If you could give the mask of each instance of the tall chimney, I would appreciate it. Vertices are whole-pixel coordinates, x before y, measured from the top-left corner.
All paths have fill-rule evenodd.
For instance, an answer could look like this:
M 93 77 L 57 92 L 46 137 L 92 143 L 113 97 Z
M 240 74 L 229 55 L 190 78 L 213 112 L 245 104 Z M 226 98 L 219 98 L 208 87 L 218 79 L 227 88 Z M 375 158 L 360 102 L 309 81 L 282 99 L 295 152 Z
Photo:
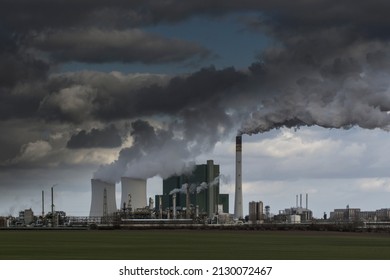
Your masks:
M 190 186 L 187 182 L 186 197 L 186 218 L 189 219 L 190 217 L 190 189 L 189 191 Z
M 173 196 L 173 219 L 176 219 L 176 193 L 174 193 Z
M 42 190 L 42 217 L 44 217 L 44 190 Z
M 298 195 L 296 195 L 296 208 L 298 208 Z
M 54 227 L 54 203 L 53 199 L 54 197 L 53 190 L 54 186 L 52 186 L 51 189 L 51 210 L 52 218 L 52 222 L 51 226 Z
M 308 194 L 306 192 L 306 209 L 308 209 Z
M 159 195 L 159 218 L 162 219 L 162 195 Z
M 236 140 L 236 177 L 235 196 L 234 213 L 234 217 L 238 219 L 242 219 L 243 217 L 243 206 L 242 185 L 242 137 L 237 135 Z
M 302 194 L 300 194 L 300 208 L 302 208 Z

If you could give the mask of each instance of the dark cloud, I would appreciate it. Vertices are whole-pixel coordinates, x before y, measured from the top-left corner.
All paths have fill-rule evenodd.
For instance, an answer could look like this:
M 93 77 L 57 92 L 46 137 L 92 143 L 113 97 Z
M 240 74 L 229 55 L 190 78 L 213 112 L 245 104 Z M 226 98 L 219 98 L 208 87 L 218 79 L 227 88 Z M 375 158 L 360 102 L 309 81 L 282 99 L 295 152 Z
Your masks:
M 22 0 L 5 0 L 0 3 L 0 17 L 2 21 L 13 27 L 17 31 L 22 32 L 28 30 L 60 29 L 77 27 L 82 26 L 106 26 L 118 27 L 141 26 L 147 24 L 155 24 L 159 22 L 176 22 L 197 14 L 211 14 L 237 10 L 243 7 L 250 8 L 255 8 L 256 1 L 243 1 L 239 4 L 232 1 L 216 1 L 216 3 L 212 3 L 204 1 L 177 1 L 165 0 L 161 1 L 145 0 L 135 0 L 131 1 L 121 0 L 117 0 L 108 2 L 104 0 L 53 0 L 55 1 L 41 0 L 30 1 Z
M 196 109 L 202 107 L 213 107 L 220 103 L 224 103 L 224 99 L 229 101 L 229 95 L 235 94 L 235 89 L 245 85 L 245 81 L 248 77 L 243 72 L 237 71 L 233 68 L 228 68 L 220 70 L 211 67 L 205 68 L 188 76 L 178 76 L 171 79 L 167 85 L 152 85 L 141 88 L 132 92 L 122 92 L 118 95 L 100 95 L 93 101 L 99 109 L 95 111 L 96 117 L 107 120 L 111 119 L 126 118 L 130 118 L 140 116 L 146 116 L 162 114 L 171 115 L 175 115 L 184 110 L 189 109 Z
M 57 120 L 78 123 L 88 120 L 111 121 L 161 115 L 170 116 L 175 116 L 187 110 L 208 110 L 207 108 L 218 108 L 224 110 L 224 104 L 230 103 L 232 99 L 238 99 L 237 91 L 247 88 L 251 78 L 248 73 L 229 68 L 218 70 L 213 67 L 208 67 L 188 75 L 178 75 L 173 77 L 161 75 L 135 74 L 124 75 L 116 72 L 110 73 L 86 72 L 58 75 L 50 79 L 44 91 L 48 94 L 42 97 L 37 115 L 46 120 Z
M 363 66 L 359 64 L 359 62 L 354 59 L 350 57 L 351 58 L 336 58 L 331 64 L 325 65 L 322 67 L 321 71 L 320 71 L 323 77 L 335 79 L 342 79 L 346 77 L 344 76 L 349 76 L 353 75 L 358 76 L 363 71 L 362 67 Z
M 135 27 L 140 28 L 147 25 L 163 23 L 175 23 L 196 16 L 216 16 L 243 11 L 256 11 L 260 13 L 260 20 L 251 20 L 250 25 L 255 26 L 266 32 L 286 47 L 298 51 L 294 56 L 313 64 L 319 63 L 317 54 L 324 55 L 362 40 L 388 38 L 387 30 L 389 26 L 387 11 L 390 4 L 379 0 L 371 2 L 345 0 L 341 1 L 308 1 L 300 0 L 293 3 L 284 0 L 274 1 L 256 1 L 252 0 L 234 1 L 131 1 L 118 0 L 110 2 L 99 0 L 95 1 L 89 0 L 57 0 L 53 1 L 41 0 L 32 1 L 20 0 L 0 2 L 0 36 L 4 49 L 0 47 L 2 54 L 0 69 L 8 69 L 0 82 L 9 85 L 13 85 L 15 78 L 29 80 L 40 77 L 46 73 L 50 65 L 34 57 L 28 57 L 27 53 L 31 48 L 44 51 L 45 55 L 56 62 L 67 62 L 72 61 L 100 63 L 105 62 L 140 62 L 149 64 L 186 61 L 190 59 L 208 58 L 210 52 L 197 44 L 177 39 L 170 39 L 144 33 Z M 278 62 L 271 59 L 268 54 L 268 63 Z M 298 41 L 301 46 L 296 48 Z
M 27 54 L 20 53 L 4 52 L 0 52 L 0 72 L 2 73 L 0 77 L 0 87 L 12 87 L 20 83 L 33 82 L 37 80 L 42 80 L 46 78 L 49 69 L 49 65 L 43 61 L 35 58 Z
M 285 0 L 268 1 L 264 0 L 247 0 L 235 1 L 217 0 L 213 1 L 197 0 L 182 1 L 178 0 L 135 0 L 131 1 L 117 0 L 108 2 L 104 0 L 37 0 L 33 1 L 23 0 L 5 0 L 0 3 L 0 17 L 4 23 L 18 31 L 27 30 L 61 29 L 71 27 L 84 26 L 114 26 L 118 27 L 141 26 L 147 24 L 155 24 L 163 22 L 178 22 L 193 16 L 202 15 L 216 16 L 243 11 L 255 11 L 260 12 L 272 21 L 274 25 L 284 26 L 286 28 L 293 26 L 318 28 L 318 26 L 355 25 L 363 31 L 375 32 L 384 34 L 389 22 L 387 11 L 390 7 L 389 3 L 385 0 L 363 1 L 345 0 L 339 1 L 333 0 L 329 1 L 321 0 L 314 1 L 298 0 L 293 2 Z
M 79 73 L 64 74 L 53 76 L 48 82 L 46 89 L 46 94 L 41 100 L 37 116 L 48 121 L 58 121 L 75 123 L 79 124 L 89 120 L 116 120 L 128 117 L 133 117 L 137 115 L 137 109 L 131 97 L 136 91 L 152 86 L 157 86 L 165 84 L 169 78 L 163 75 L 135 74 L 126 75 L 116 72 L 110 73 L 88 72 L 77 72 Z
M 88 24 L 96 25 L 103 21 L 106 24 L 110 24 L 110 19 L 114 23 L 120 21 L 124 18 L 128 22 L 132 22 L 131 10 L 140 5 L 142 1 L 125 1 L 118 0 L 109 2 L 102 0 L 90 1 L 92 0 L 56 0 L 52 1 L 44 0 L 29 1 L 23 0 L 18 0 L 14 1 L 8 0 L 0 2 L 0 13 L 3 23 L 9 26 L 19 32 L 25 32 L 29 30 L 58 29 L 72 27 L 90 25 Z
M 210 55 L 210 52 L 197 44 L 177 39 L 168 39 L 157 35 L 145 33 L 138 29 L 122 30 L 102 30 L 96 29 L 49 32 L 41 35 L 33 39 L 32 46 L 35 48 L 45 52 L 56 62 L 64 62 L 75 61 L 89 63 L 120 62 L 125 63 L 132 63 L 139 62 L 147 64 L 154 64 L 185 61 L 192 58 L 204 59 Z
M 79 133 L 73 135 L 67 143 L 66 147 L 70 149 L 91 148 L 114 148 L 122 146 L 122 138 L 119 134 L 119 132 L 115 126 L 116 125 L 111 125 L 101 130 L 95 128 L 88 132 L 82 129 Z
M 23 0 L 7 0 L 0 3 L 0 24 L 5 31 L 0 33 L 6 43 L 1 45 L 0 68 L 6 72 L 0 82 L 10 90 L 2 90 L 3 118 L 24 118 L 28 116 L 42 119 L 49 123 L 70 123 L 76 126 L 95 121 L 103 124 L 125 120 L 145 119 L 132 124 L 134 146 L 123 150 L 113 166 L 99 170 L 99 177 L 111 177 L 117 180 L 119 173 L 133 173 L 128 166 L 138 171 L 135 159 L 146 170 L 153 170 L 147 176 L 158 173 L 157 166 L 164 167 L 168 158 L 176 167 L 162 173 L 176 172 L 189 159 L 212 148 L 215 143 L 228 135 L 234 129 L 241 125 L 241 133 L 259 133 L 283 126 L 294 127 L 302 125 L 341 128 L 357 125 L 366 128 L 389 129 L 390 119 L 387 111 L 390 106 L 388 94 L 389 82 L 388 55 L 390 51 L 388 30 L 390 21 L 387 14 L 390 3 L 383 1 L 288 1 L 284 0 L 268 1 L 183 1 L 175 0 L 165 1 L 39 0 L 34 2 Z M 222 17 L 227 14 L 244 11 L 257 12 L 256 18 L 251 17 L 246 22 L 250 28 L 266 32 L 273 42 L 245 72 L 233 68 L 217 69 L 210 67 L 192 73 L 173 76 L 141 76 L 112 73 L 81 72 L 47 76 L 49 66 L 55 63 L 74 61 L 99 63 L 114 62 L 141 62 L 147 64 L 185 61 L 196 58 L 208 58 L 209 52 L 197 44 L 181 40 L 164 38 L 141 31 L 144 26 L 165 23 L 174 24 L 194 16 Z M 71 147 L 100 146 L 106 131 L 84 129 L 67 143 Z M 22 159 L 32 159 L 41 150 L 52 153 L 51 146 L 44 142 L 32 141 L 24 147 Z M 163 160 L 154 162 L 157 157 Z

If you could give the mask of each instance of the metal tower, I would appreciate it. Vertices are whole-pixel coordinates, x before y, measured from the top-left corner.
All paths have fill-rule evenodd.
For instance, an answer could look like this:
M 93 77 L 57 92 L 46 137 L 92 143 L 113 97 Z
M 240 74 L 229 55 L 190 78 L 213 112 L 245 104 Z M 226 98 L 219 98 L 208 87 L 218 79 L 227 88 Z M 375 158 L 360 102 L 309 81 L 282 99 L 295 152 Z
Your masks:
M 108 212 L 107 196 L 107 189 L 105 188 L 104 187 L 103 203 L 103 218 L 105 222 L 107 222 Z

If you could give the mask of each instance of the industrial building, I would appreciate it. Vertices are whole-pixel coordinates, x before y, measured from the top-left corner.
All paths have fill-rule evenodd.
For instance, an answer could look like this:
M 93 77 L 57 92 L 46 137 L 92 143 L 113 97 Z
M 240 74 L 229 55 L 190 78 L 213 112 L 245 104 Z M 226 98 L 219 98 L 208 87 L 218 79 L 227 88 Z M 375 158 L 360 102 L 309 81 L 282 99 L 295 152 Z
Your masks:
M 350 208 L 348 204 L 347 207 L 344 209 L 334 209 L 334 211 L 332 212 L 330 212 L 330 218 L 328 219 L 335 221 L 358 221 L 360 218 L 360 209 L 358 208 Z
M 20 211 L 19 214 L 18 220 L 21 224 L 28 225 L 34 222 L 34 214 L 31 208 L 29 209 L 25 209 L 24 211 Z
M 253 201 L 251 202 L 249 202 L 249 223 L 254 224 L 258 224 L 263 222 L 265 217 L 263 207 L 263 202 L 261 201 L 257 202 Z
M 0 228 L 4 228 L 9 226 L 7 222 L 9 220 L 5 217 L 0 217 Z
M 163 181 L 163 194 L 155 196 L 156 211 L 160 212 L 168 210 L 174 214 L 178 210 L 185 210 L 188 217 L 189 212 L 196 213 L 195 215 L 206 215 L 211 218 L 214 215 L 220 212 L 218 209 L 218 205 L 222 205 L 223 212 L 228 213 L 229 207 L 229 194 L 220 194 L 220 189 L 219 180 L 220 170 L 219 165 L 215 165 L 213 160 L 208 160 L 206 164 L 196 165 L 195 168 L 191 174 L 176 176 L 172 176 L 164 180 Z
M 274 216 L 274 220 L 281 222 L 285 222 L 294 224 L 295 223 L 307 222 L 312 220 L 313 216 L 312 212 L 308 207 L 308 194 L 306 194 L 306 207 L 303 207 L 302 202 L 302 194 L 300 194 L 300 202 L 298 205 L 298 194 L 296 197 L 296 206 L 294 207 L 287 208 L 283 210 L 279 210 L 279 214 Z
M 155 201 L 149 200 L 149 207 L 147 207 L 147 196 L 146 179 L 122 177 L 121 180 L 122 189 L 120 211 L 128 216 L 135 216 L 138 212 L 142 212 L 140 217 L 171 218 L 196 218 L 200 217 L 214 218 L 214 216 L 229 212 L 229 194 L 220 194 L 220 185 L 219 181 L 220 171 L 219 165 L 215 165 L 213 160 L 208 160 L 206 164 L 196 165 L 191 174 L 175 175 L 163 180 L 163 189 L 162 194 L 155 196 Z M 91 179 L 92 195 L 90 213 L 89 217 L 103 217 L 119 212 L 116 206 L 115 189 L 115 183 L 110 183 L 97 179 Z M 237 136 L 236 141 L 236 183 L 235 206 L 235 213 L 238 218 L 243 218 L 242 201 L 241 158 L 241 136 Z
M 363 211 L 359 208 L 350 208 L 348 204 L 345 209 L 334 209 L 330 214 L 329 220 L 337 222 L 349 222 L 372 221 L 381 221 L 386 222 L 390 221 L 390 208 L 383 208 L 378 210 L 372 211 Z

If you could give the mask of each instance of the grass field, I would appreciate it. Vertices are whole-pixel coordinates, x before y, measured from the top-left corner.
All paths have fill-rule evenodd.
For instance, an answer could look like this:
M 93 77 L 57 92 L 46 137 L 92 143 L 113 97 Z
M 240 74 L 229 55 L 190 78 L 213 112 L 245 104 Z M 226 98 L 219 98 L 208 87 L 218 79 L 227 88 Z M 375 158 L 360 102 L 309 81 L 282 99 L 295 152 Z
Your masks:
M 152 230 L 62 231 L 0 231 L 0 259 L 8 259 L 12 260 L 53 259 L 59 260 L 74 259 L 78 260 L 87 259 L 93 260 L 102 259 L 137 259 L 141 260 L 164 259 L 183 259 L 187 260 L 196 259 L 241 259 L 276 259 L 294 260 L 311 259 L 361 259 L 365 260 L 390 259 L 390 234 L 357 233 L 317 232 L 289 231 L 233 231 L 189 230 Z

